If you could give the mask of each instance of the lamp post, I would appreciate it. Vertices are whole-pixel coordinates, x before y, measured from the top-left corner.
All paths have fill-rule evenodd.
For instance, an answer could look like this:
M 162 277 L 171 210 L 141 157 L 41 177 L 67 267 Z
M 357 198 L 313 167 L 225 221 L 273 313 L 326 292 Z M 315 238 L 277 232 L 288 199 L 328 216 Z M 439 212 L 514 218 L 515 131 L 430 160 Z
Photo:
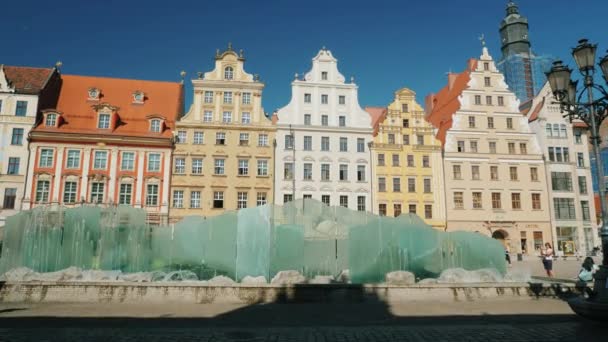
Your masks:
M 606 319 L 608 315 L 608 290 L 607 286 L 608 270 L 608 209 L 606 205 L 604 172 L 600 154 L 600 125 L 608 115 L 608 92 L 600 85 L 594 83 L 595 68 L 594 64 L 597 45 L 589 43 L 587 39 L 581 39 L 576 47 L 572 49 L 572 55 L 585 82 L 579 93 L 577 87 L 579 81 L 571 81 L 572 70 L 560 61 L 555 61 L 550 71 L 546 74 L 553 94 L 560 106 L 561 112 L 572 121 L 574 119 L 582 120 L 592 130 L 590 139 L 593 146 L 593 153 L 595 157 L 596 175 L 598 182 L 601 211 L 601 222 L 600 232 L 603 256 L 601 268 L 595 275 L 594 289 L 589 298 L 578 297 L 569 301 L 571 308 L 578 314 L 593 319 Z M 608 53 L 599 63 L 604 79 L 608 84 Z

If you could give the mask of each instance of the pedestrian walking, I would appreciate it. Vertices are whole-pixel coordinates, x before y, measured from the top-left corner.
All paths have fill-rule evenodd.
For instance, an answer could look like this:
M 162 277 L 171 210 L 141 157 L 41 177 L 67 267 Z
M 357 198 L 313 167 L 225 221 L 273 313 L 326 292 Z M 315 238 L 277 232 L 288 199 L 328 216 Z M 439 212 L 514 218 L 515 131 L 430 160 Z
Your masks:
M 505 247 L 505 258 L 507 262 L 509 267 L 511 266 L 511 261 L 509 249 L 508 247 Z
M 546 243 L 544 251 L 541 250 L 541 254 L 543 265 L 548 277 L 553 277 L 553 272 L 552 270 L 553 266 L 553 262 L 554 252 L 552 247 L 550 243 Z

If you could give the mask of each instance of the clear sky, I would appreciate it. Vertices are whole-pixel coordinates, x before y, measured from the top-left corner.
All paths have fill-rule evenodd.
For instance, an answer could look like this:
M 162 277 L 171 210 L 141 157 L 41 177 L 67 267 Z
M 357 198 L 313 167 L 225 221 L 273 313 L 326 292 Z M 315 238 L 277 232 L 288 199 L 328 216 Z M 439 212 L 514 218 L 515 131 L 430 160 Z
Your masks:
M 326 46 L 339 61 L 339 68 L 348 80 L 353 75 L 358 86 L 361 106 L 374 105 L 384 106 L 392 101 L 394 91 L 404 86 L 416 91 L 420 102 L 428 93 L 438 91 L 446 82 L 446 71 L 462 71 L 468 58 L 480 56 L 479 34 L 484 34 L 491 54 L 498 60 L 500 56 L 498 26 L 505 14 L 506 0 L 446 0 L 424 1 L 400 0 L 308 0 L 304 1 L 276 0 L 121 1 L 47 0 L 7 0 L 0 5 L 2 37 L 0 48 L 0 63 L 9 65 L 52 66 L 59 60 L 63 62 L 62 73 L 157 80 L 178 81 L 181 69 L 187 72 L 186 105 L 190 105 L 192 96 L 189 79 L 196 77 L 196 71 L 210 71 L 213 67 L 216 48 L 224 49 L 230 40 L 236 50 L 243 48 L 246 59 L 245 71 L 259 74 L 266 85 L 262 100 L 266 111 L 270 112 L 287 104 L 291 95 L 290 84 L 296 72 L 301 73 L 310 70 L 311 60 L 322 46 Z M 532 47 L 539 54 L 549 54 L 563 59 L 573 67 L 570 50 L 581 36 L 598 43 L 601 54 L 608 49 L 608 0 L 517 0 L 521 13 L 529 18 Z

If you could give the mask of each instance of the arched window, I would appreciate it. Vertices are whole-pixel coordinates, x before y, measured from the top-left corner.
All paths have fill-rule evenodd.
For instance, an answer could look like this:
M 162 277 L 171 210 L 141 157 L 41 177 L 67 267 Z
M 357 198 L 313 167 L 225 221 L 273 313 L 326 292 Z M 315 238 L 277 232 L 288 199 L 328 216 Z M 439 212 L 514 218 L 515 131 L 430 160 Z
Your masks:
M 560 127 L 561 132 L 560 135 L 565 138 L 567 138 L 567 131 L 566 126 L 565 124 L 561 124 Z
M 157 119 L 152 119 L 150 125 L 150 130 L 151 132 L 155 132 L 157 133 L 161 131 L 161 120 Z
M 551 137 L 552 135 L 552 127 L 550 123 L 547 123 L 546 126 L 546 135 L 547 137 Z
M 229 66 L 225 68 L 224 73 L 224 78 L 228 80 L 232 80 L 234 76 L 234 71 L 232 67 Z
M 45 123 L 47 127 L 55 127 L 56 123 L 56 114 L 47 114 L 46 117 L 46 121 Z

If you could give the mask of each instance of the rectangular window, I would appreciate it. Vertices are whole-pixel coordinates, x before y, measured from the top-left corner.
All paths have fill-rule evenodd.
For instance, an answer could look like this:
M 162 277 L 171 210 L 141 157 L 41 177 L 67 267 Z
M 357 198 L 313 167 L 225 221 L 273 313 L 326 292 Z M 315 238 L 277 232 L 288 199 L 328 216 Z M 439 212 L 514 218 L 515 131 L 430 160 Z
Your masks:
M 215 191 L 214 193 L 213 208 L 215 209 L 219 209 L 224 208 L 224 192 L 222 191 Z
M 393 185 L 393 187 L 392 191 L 395 192 L 401 192 L 400 179 L 399 177 L 394 177 L 392 181 Z
M 348 142 L 346 137 L 340 137 L 339 144 L 340 148 L 340 152 L 347 152 L 348 150 Z
M 490 129 L 494 129 L 494 118 L 492 117 L 488 117 L 487 120 L 487 128 Z
M 66 181 L 64 185 L 64 191 L 63 202 L 66 203 L 75 203 L 77 199 L 77 182 L 67 181 Z
M 366 181 L 365 170 L 365 165 L 357 165 L 357 181 L 360 182 L 364 182 Z
M 251 104 L 251 93 L 249 92 L 243 92 L 242 95 L 242 104 L 248 105 L 246 104 Z
M 223 132 L 217 132 L 216 135 L 216 145 L 225 145 L 226 141 L 226 134 Z
M 497 100 L 498 104 L 498 106 L 504 106 L 504 97 L 502 96 L 498 96 Z
M 345 97 L 344 95 L 340 95 L 339 98 L 339 104 L 341 105 L 345 105 Z
M 78 150 L 68 150 L 66 162 L 66 168 L 71 169 L 75 169 L 79 168 L 80 164 L 80 151 Z
M 19 174 L 19 170 L 20 158 L 18 157 L 9 157 L 7 172 L 8 175 L 17 175 Z
M 27 108 L 28 102 L 26 101 L 17 101 L 16 106 L 15 116 L 26 116 L 27 112 Z
M 491 180 L 495 181 L 499 180 L 498 167 L 499 166 L 490 166 L 490 168 Z
M 582 135 L 581 131 L 577 131 L 579 130 L 575 131 L 574 136 L 575 134 L 575 143 L 578 144 L 582 144 Z
M 563 163 L 562 152 L 562 148 L 560 147 L 556 147 L 555 150 L 556 157 L 556 161 L 561 163 L 562 161 Z
M 284 163 L 284 180 L 292 180 L 294 176 L 294 171 L 293 167 L 294 167 L 293 163 Z
M 381 192 L 386 192 L 386 181 L 385 177 L 379 177 L 378 180 L 378 191 Z
M 417 144 L 421 146 L 425 145 L 424 144 L 424 136 L 422 135 L 417 135 Z
M 516 154 L 515 147 L 515 143 L 509 142 L 508 145 L 508 153 L 512 155 L 515 154 Z
M 492 208 L 495 209 L 501 209 L 501 193 L 492 193 Z
M 365 142 L 364 138 L 357 138 L 357 152 L 365 152 Z
M 492 96 L 486 96 L 486 105 L 487 105 L 491 106 L 492 104 Z
M 322 203 L 328 206 L 330 205 L 330 195 L 322 195 L 321 198 Z
M 304 136 L 304 150 L 307 151 L 312 151 L 312 136 Z
M 321 151 L 328 151 L 330 150 L 330 146 L 329 137 L 321 137 Z
M 192 174 L 202 174 L 203 172 L 203 159 L 199 158 L 194 158 L 196 159 L 192 159 Z
M 424 191 L 424 193 L 431 193 L 432 191 L 431 183 L 431 179 L 427 178 L 426 177 L 423 181 Z
M 520 210 L 521 208 L 521 202 L 520 193 L 512 193 L 511 195 L 512 205 L 512 209 L 515 210 Z
M 463 141 L 457 141 L 457 152 L 465 152 L 465 142 Z
M 191 191 L 190 194 L 190 208 L 196 209 L 201 208 L 201 191 Z M 223 198 L 223 193 L 222 195 L 222 200 Z
M 572 180 L 570 172 L 551 172 L 551 182 L 553 191 L 563 191 L 572 192 Z
M 239 136 L 239 145 L 242 146 L 248 146 L 249 144 L 249 133 L 240 133 Z
M 339 198 L 339 203 L 341 207 L 348 208 L 348 196 L 344 195 L 340 195 Z
M 304 95 L 304 103 L 311 103 L 311 94 L 307 93 L 305 94 Z
M 460 180 L 458 179 L 462 179 L 461 165 L 453 165 L 453 179 Z
M 489 142 L 489 150 L 491 154 L 496 154 L 497 152 L 496 146 L 496 142 Z
M 259 134 L 258 139 L 258 146 L 263 147 L 268 146 L 268 134 Z
M 24 129 L 22 128 L 13 128 L 12 133 L 11 141 L 11 145 L 22 145 L 23 141 Z
M 409 193 L 413 193 L 416 192 L 416 179 L 414 178 L 408 178 L 408 191 Z
M 348 181 L 348 165 L 344 164 L 340 164 L 339 167 L 339 180 L 342 181 Z
M 518 179 L 518 175 L 517 168 L 516 166 L 512 166 L 509 168 L 510 172 L 510 180 L 513 181 L 517 181 Z
M 14 209 L 15 207 L 16 199 L 16 195 L 17 189 L 15 188 L 6 188 L 4 193 L 3 208 L 6 209 Z M 1 101 L 0 104 L 1 106 Z
M 285 135 L 284 140 L 284 147 L 286 150 L 290 150 L 294 148 L 294 136 L 290 134 L 291 135 Z
M 183 144 L 187 142 L 187 131 L 178 131 L 176 142 L 176 143 L 181 144 Z
M 590 221 L 591 219 L 590 213 L 589 202 L 587 201 L 581 201 L 582 217 L 584 222 L 585 221 Z
M 577 154 L 577 167 L 582 168 L 584 168 L 585 167 L 584 154 L 579 152 Z
M 321 125 L 324 126 L 328 126 L 328 115 L 322 115 L 321 118 Z
M 304 125 L 308 125 L 307 126 L 311 125 L 311 114 L 304 114 Z
M 409 104 L 407 103 L 403 103 L 402 106 L 402 112 L 407 113 L 409 112 Z
M 395 135 L 393 134 L 388 134 L 388 144 L 395 144 Z
M 184 191 L 182 190 L 174 190 L 173 193 L 173 208 L 183 208 L 184 202 Z
M 513 129 L 513 119 L 511 118 L 507 118 L 506 121 L 507 129 Z
M 491 78 L 489 77 L 484 77 L 484 84 L 486 87 L 490 87 L 491 85 Z
M 174 169 L 174 173 L 179 174 L 184 174 L 185 172 L 185 158 L 176 158 L 175 161 Z
M 525 143 L 520 143 L 520 154 L 527 154 L 527 144 Z
M 531 181 L 538 181 L 538 169 L 535 167 L 531 167 L 530 170 L 530 175 Z
M 471 128 L 475 128 L 476 125 L 475 118 L 474 116 L 469 116 L 468 119 L 468 127 Z
M 475 95 L 474 98 L 474 104 L 477 105 L 481 105 L 481 95 Z
M 148 168 L 147 168 L 149 172 L 159 172 L 160 170 L 161 158 L 161 154 L 157 153 L 150 153 L 148 156 Z
M 394 217 L 397 217 L 401 215 L 402 211 L 402 209 L 401 204 L 393 204 L 393 213 Z
M 563 159 L 565 163 L 569 163 L 570 162 L 569 153 L 569 148 L 565 147 L 563 149 Z
M 36 189 L 36 197 L 35 201 L 38 203 L 47 203 L 49 199 L 50 187 L 50 181 L 45 180 L 41 180 L 37 182 Z
M 231 123 L 232 121 L 232 112 L 228 111 L 224 111 L 223 113 L 222 122 L 225 123 Z
M 407 167 L 415 167 L 415 165 L 414 156 L 408 154 L 407 157 Z
M 482 209 L 482 192 L 474 192 L 472 193 L 473 203 L 473 209 Z
M 587 184 L 585 176 L 578 176 L 579 193 L 582 194 L 587 194 L 588 192 Z
M 91 193 L 90 202 L 93 203 L 103 203 L 104 201 L 104 196 L 105 184 L 101 182 L 93 182 L 91 185 Z
M 384 159 L 385 155 L 383 154 L 378 154 L 378 166 L 384 166 L 385 164 L 385 157 Z
M 379 216 L 386 216 L 387 212 L 387 208 L 386 204 L 379 204 Z
M 93 169 L 101 170 L 105 170 L 107 167 L 107 151 L 95 151 L 94 154 L 94 160 Z
M 541 208 L 540 194 L 538 193 L 533 193 L 531 194 L 532 202 L 532 209 L 536 210 L 540 210 Z
M 425 219 L 432 219 L 432 205 L 428 204 L 426 204 L 425 207 Z
M 422 164 L 424 168 L 429 168 L 430 166 L 430 160 L 429 156 L 425 155 L 422 158 Z
M 232 92 L 225 91 L 224 93 L 223 102 L 225 104 L 232 104 Z
M 329 181 L 330 179 L 330 164 L 321 164 L 321 180 L 324 181 Z
M 480 169 L 479 165 L 472 165 L 471 167 L 472 179 L 475 180 L 480 180 Z
M 477 153 L 477 141 L 470 141 L 470 152 L 475 153 Z
M 268 160 L 264 159 L 259 159 L 261 160 L 257 160 L 257 175 L 260 176 L 268 176 Z
M 312 180 L 312 163 L 304 163 L 303 166 L 303 180 Z
M 403 118 L 402 123 L 403 128 L 409 128 L 410 124 L 409 126 L 409 119 L 404 119 Z
M 454 208 L 457 209 L 463 209 L 464 207 L 463 192 L 454 192 L 453 196 Z
M 339 126 L 341 127 L 345 127 L 346 125 L 346 117 L 344 116 L 339 116 Z
M 42 168 L 49 168 L 53 166 L 53 156 L 54 150 L 50 149 L 41 149 L 40 153 L 39 162 L 39 167 Z
M 217 175 L 224 175 L 225 173 L 225 159 L 215 159 L 214 162 L 214 174 Z
M 131 204 L 132 192 L 132 184 L 123 183 L 120 185 L 119 194 L 119 204 L 129 205 Z
M 237 209 L 240 209 L 247 208 L 248 194 L 247 192 L 238 192 L 237 195 Z
M 284 194 L 283 197 L 283 203 L 287 203 L 293 201 L 293 195 L 291 194 Z
M 198 145 L 203 144 L 204 142 L 204 133 L 199 131 L 195 132 L 194 131 L 193 144 Z
M 324 94 L 322 94 L 321 97 L 321 104 L 328 104 L 328 95 Z
M 211 91 L 205 91 L 204 96 L 204 102 L 207 103 L 213 103 L 213 92 Z
M 146 198 L 146 206 L 154 206 L 158 205 L 158 191 L 159 187 L 158 184 L 149 184 L 147 185 Z
M 551 162 L 555 162 L 556 160 L 555 155 L 555 151 L 554 147 L 548 147 L 548 151 L 549 159 Z
M 251 122 L 251 117 L 250 112 L 242 112 L 241 117 L 241 123 L 244 124 L 250 124 Z
M 489 69 L 489 62 L 484 62 L 483 64 L 485 72 L 486 71 L 490 70 Z
M 403 135 L 403 145 L 410 145 L 410 139 L 409 135 Z
M 392 154 L 392 166 L 399 166 L 400 162 L 400 159 L 398 154 Z
M 205 112 L 204 110 L 204 114 L 203 121 L 206 122 L 211 122 L 213 119 L 213 112 L 211 111 L 206 110 Z
M 108 129 L 110 125 L 110 114 L 99 114 L 98 121 L 98 128 L 101 129 Z
M 416 204 L 409 204 L 409 210 L 408 210 L 410 214 L 416 214 L 417 212 L 417 208 Z
M 561 220 L 576 220 L 575 210 L 574 199 L 570 198 L 553 198 L 556 219 Z
M 357 199 L 357 210 L 360 211 L 366 211 L 366 197 L 364 196 L 358 196 Z
M 257 197 L 256 204 L 258 206 L 266 205 L 267 203 L 267 193 L 265 192 L 258 192 L 256 196 Z

